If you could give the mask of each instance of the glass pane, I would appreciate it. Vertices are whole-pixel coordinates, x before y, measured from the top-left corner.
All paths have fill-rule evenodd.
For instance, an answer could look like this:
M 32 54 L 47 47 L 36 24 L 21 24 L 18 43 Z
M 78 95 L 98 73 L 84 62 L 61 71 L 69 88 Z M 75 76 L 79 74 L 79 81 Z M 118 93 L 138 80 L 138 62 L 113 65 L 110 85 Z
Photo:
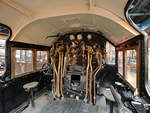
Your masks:
M 33 62 L 32 51 L 30 50 L 16 50 L 15 59 L 15 75 L 22 74 L 22 73 L 31 72 L 33 71 Z
M 149 35 L 148 48 L 148 83 L 150 87 L 150 37 Z
M 5 68 L 5 44 L 6 40 L 0 39 L 0 76 L 2 76 L 4 72 Z
M 4 75 L 5 65 L 5 49 L 6 43 L 5 45 L 6 41 L 10 35 L 8 34 L 10 34 L 10 30 L 5 26 L 1 24 L 0 25 L 0 76 L 3 76 Z
M 118 71 L 122 76 L 123 74 L 123 53 L 124 52 L 120 51 L 118 53 Z
M 37 70 L 42 69 L 42 65 L 47 62 L 47 51 L 37 51 L 37 55 L 36 64 L 36 68 Z
M 115 62 L 115 47 L 111 44 L 108 42 L 106 42 L 106 54 L 107 52 L 106 60 L 107 64 L 113 64 L 114 66 Z
M 137 59 L 136 50 L 127 50 L 125 54 L 125 78 L 135 89 L 136 87 L 136 75 L 137 71 L 136 66 L 137 64 L 136 63 Z

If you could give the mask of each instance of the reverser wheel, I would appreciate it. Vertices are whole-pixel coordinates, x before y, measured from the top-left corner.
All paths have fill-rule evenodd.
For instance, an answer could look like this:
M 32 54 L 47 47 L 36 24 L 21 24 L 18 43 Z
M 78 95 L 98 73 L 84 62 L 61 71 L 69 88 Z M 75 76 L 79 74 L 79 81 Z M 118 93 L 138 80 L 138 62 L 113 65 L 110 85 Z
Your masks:
M 45 75 L 52 76 L 52 67 L 50 63 L 44 63 L 42 66 L 42 73 Z
M 51 85 L 52 73 L 52 67 L 50 63 L 44 63 L 42 66 L 41 72 L 42 72 L 44 76 L 41 76 L 41 80 L 45 87 L 48 91 L 51 89 Z M 49 95 L 50 98 L 50 93 L 46 94 Z

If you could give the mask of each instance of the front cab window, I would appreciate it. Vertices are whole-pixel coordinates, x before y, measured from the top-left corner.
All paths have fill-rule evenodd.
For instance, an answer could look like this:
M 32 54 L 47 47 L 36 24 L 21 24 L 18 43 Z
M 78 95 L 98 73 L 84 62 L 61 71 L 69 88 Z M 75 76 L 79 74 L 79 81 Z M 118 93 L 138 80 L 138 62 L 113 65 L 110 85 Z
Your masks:
M 109 64 L 115 65 L 115 47 L 111 44 L 108 42 L 106 42 L 106 54 L 107 52 L 106 56 L 107 54 L 106 59 L 106 63 Z
M 5 51 L 6 41 L 8 38 L 10 34 L 10 30 L 5 26 L 1 24 L 0 25 L 0 77 L 4 75 L 6 65 L 5 64 Z

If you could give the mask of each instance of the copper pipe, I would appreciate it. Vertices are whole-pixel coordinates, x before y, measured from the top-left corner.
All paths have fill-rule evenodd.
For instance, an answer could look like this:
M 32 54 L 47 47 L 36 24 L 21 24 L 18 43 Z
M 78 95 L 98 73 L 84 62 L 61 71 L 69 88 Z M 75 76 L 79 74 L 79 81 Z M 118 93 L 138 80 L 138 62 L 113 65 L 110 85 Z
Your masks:
M 52 90 L 53 92 L 52 93 L 54 98 L 57 98 L 55 94 L 56 94 L 57 89 L 56 88 L 57 84 L 56 86 L 56 78 L 57 72 L 56 67 L 54 61 L 54 60 L 51 56 L 51 62 L 53 69 L 53 77 L 54 81 L 52 83 Z
M 88 46 L 88 64 L 86 70 L 86 92 L 84 100 L 86 103 L 88 99 L 87 100 L 88 96 L 88 91 L 91 98 L 92 96 L 90 91 L 89 93 L 89 88 L 87 87 L 92 87 L 91 84 L 89 84 L 88 81 L 89 83 L 88 79 L 89 80 L 88 78 L 89 74 L 89 69 L 90 67 L 90 82 L 91 83 L 92 71 L 93 70 L 92 67 L 92 47 L 90 46 Z
M 93 76 L 92 71 L 93 71 L 92 64 L 92 54 L 89 56 L 91 56 L 90 59 L 90 81 L 89 92 L 90 100 L 90 104 L 92 104 L 92 74 Z
M 54 71 L 57 76 L 57 71 L 54 59 L 51 57 L 51 60 Z
M 59 97 L 60 93 L 59 95 L 59 72 L 58 74 L 57 69 L 55 63 L 54 58 L 51 57 L 51 60 L 53 64 L 53 68 L 56 75 L 55 79 L 56 83 L 56 92 L 55 92 L 58 97 Z
M 93 72 L 93 75 L 99 68 L 99 64 Z
M 87 63 L 86 74 L 86 92 L 85 96 L 84 101 L 87 102 L 88 92 L 88 78 L 89 72 L 90 60 L 90 53 L 88 51 L 88 63 L 87 61 L 88 65 Z
M 94 86 L 94 98 L 93 96 L 94 100 L 94 104 L 96 104 L 96 86 L 95 81 L 97 73 L 99 72 L 102 66 L 101 64 L 96 72 L 95 71 L 94 78 L 94 84 L 93 82 Z
M 66 53 L 65 58 L 63 52 L 62 55 L 63 53 L 62 60 L 63 58 L 62 63 L 63 64 L 61 70 L 61 91 L 62 99 L 64 99 L 63 88 L 63 77 L 65 76 L 66 68 L 66 62 L 68 58 L 69 50 L 70 50 L 68 45 L 66 45 Z
M 64 60 L 63 73 L 63 78 L 65 75 L 66 69 L 67 57 L 69 55 L 65 55 Z
M 63 88 L 63 70 L 64 72 L 63 67 L 64 63 L 63 65 L 64 61 L 63 63 L 64 59 L 63 60 L 64 55 L 62 51 L 61 58 L 62 56 L 61 61 L 61 82 L 60 80 L 61 83 L 60 84 L 61 90 L 60 90 L 62 98 L 63 99 L 64 99 Z
M 53 82 L 54 86 L 53 84 L 55 90 L 53 91 L 55 95 L 56 93 L 57 92 L 56 85 L 57 87 L 56 83 L 56 79 L 57 71 L 54 61 L 53 57 L 51 57 L 51 62 L 53 69 L 53 74 L 54 84 Z M 57 96 L 55 96 L 55 97 L 56 97 Z
M 56 76 L 55 78 L 54 76 L 54 81 L 56 81 L 56 87 L 55 94 L 58 96 L 56 97 L 60 97 L 60 93 L 62 92 L 61 86 L 62 88 L 62 80 L 60 80 L 60 76 L 61 78 L 63 71 L 62 73 L 63 63 L 63 58 L 62 51 L 62 47 L 58 48 L 60 47 L 56 47 L 56 51 L 54 51 L 55 47 L 53 43 L 52 50 L 52 52 L 51 57 L 52 55 L 51 59 L 52 65 L 54 72 L 54 73 Z M 59 62 L 58 67 L 57 69 L 56 66 L 54 59 L 54 56 L 56 56 L 58 54 L 59 59 L 58 64 Z
M 52 94 L 55 99 L 57 98 L 55 95 L 55 89 L 54 91 L 55 87 L 55 85 L 54 87 L 55 83 L 52 83 Z M 55 82 L 55 81 L 54 80 L 54 82 Z
M 59 62 L 58 67 L 57 80 L 57 96 L 60 97 L 60 75 L 61 63 L 61 53 L 59 51 Z
M 60 63 L 61 65 L 60 61 L 61 59 L 59 54 L 59 61 L 58 72 L 57 70 L 54 59 L 52 56 L 51 59 L 53 66 L 54 71 L 56 75 L 55 79 L 56 81 L 56 92 L 55 92 L 58 97 L 60 97 L 59 88 L 59 81 L 60 67 Z
M 97 73 L 99 72 L 102 66 L 102 55 L 103 54 L 99 53 L 99 60 L 100 62 L 98 70 L 95 72 L 94 77 L 94 106 L 96 103 L 96 86 L 95 81 Z
M 50 82 L 52 82 L 52 92 L 53 98 L 56 98 L 55 93 L 54 95 L 55 89 L 54 91 L 55 87 L 55 73 L 53 69 L 53 79 L 51 80 L 54 80 Z M 51 60 L 51 64 L 53 68 L 53 64 Z
M 90 54 L 90 58 L 89 59 L 91 60 L 89 60 L 90 74 L 90 78 L 89 83 L 90 81 L 89 86 L 89 94 L 90 100 L 90 104 L 92 104 L 92 77 L 93 73 L 92 62 L 92 58 L 93 50 L 91 46 L 88 46 L 88 53 Z

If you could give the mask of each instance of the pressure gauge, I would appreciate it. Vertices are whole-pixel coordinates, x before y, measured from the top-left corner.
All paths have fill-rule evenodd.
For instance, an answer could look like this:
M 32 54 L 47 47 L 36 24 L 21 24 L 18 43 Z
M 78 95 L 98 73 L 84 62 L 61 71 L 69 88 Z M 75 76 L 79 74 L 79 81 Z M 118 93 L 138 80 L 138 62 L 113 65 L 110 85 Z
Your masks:
M 72 34 L 71 36 L 70 34 L 70 38 L 69 36 L 70 40 L 75 40 L 75 36 Z
M 87 39 L 90 40 L 92 39 L 92 35 L 90 34 L 88 34 Z
M 81 34 L 78 34 L 77 37 L 78 40 L 82 40 L 82 38 L 83 38 Z

